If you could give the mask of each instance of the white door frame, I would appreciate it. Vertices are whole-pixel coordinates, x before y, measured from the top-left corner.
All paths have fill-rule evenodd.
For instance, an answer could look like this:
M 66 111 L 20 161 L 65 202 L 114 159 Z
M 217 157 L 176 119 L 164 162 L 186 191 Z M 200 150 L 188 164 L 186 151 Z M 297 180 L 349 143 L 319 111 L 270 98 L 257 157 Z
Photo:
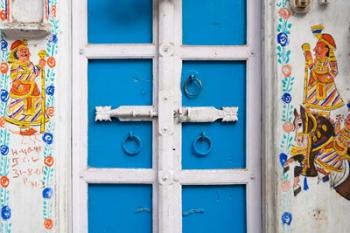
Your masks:
M 261 90 L 260 19 L 260 0 L 247 0 L 247 45 L 241 46 L 182 46 L 182 16 L 180 0 L 169 1 L 159 0 L 154 0 L 153 31 L 154 44 L 125 44 L 93 45 L 87 43 L 87 0 L 73 0 L 72 7 L 73 20 L 72 55 L 72 92 L 72 154 L 73 168 L 72 172 L 73 184 L 73 233 L 86 233 L 88 228 L 87 219 L 87 187 L 88 183 L 139 184 L 153 184 L 153 233 L 182 233 L 182 210 L 181 191 L 182 185 L 214 185 L 245 184 L 247 188 L 247 233 L 262 233 L 261 216 L 261 141 Z M 153 121 L 153 169 L 121 169 L 117 168 L 101 169 L 92 169 L 87 167 L 87 113 L 87 91 L 87 71 L 88 59 L 128 59 L 131 58 L 137 59 L 146 58 L 153 59 L 153 108 L 158 114 L 158 119 Z M 181 170 L 181 124 L 176 124 L 173 118 L 174 111 L 181 108 L 182 100 L 180 86 L 175 84 L 180 83 L 181 76 L 182 60 L 245 60 L 247 72 L 247 96 L 246 143 L 246 169 L 204 170 Z M 174 218 L 170 218 L 165 213 L 170 213 Z M 163 13 L 158 15 L 158 10 Z

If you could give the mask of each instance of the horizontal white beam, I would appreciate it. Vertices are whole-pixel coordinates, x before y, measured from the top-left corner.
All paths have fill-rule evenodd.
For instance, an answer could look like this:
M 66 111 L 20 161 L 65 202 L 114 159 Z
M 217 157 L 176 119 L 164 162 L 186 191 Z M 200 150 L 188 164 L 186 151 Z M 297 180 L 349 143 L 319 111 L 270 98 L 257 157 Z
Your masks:
M 94 45 L 88 44 L 85 48 L 81 48 L 80 51 L 81 55 L 87 56 L 85 58 L 92 59 L 131 59 L 153 58 L 156 54 L 157 49 L 155 45 L 151 44 L 102 44 Z
M 254 51 L 247 46 L 182 46 L 180 50 L 180 55 L 182 59 L 187 60 L 246 60 L 250 57 L 254 55 Z
M 219 185 L 240 184 L 247 184 L 251 180 L 256 178 L 249 174 L 247 170 L 241 169 L 223 169 L 221 170 L 182 170 L 179 174 L 179 182 L 183 185 Z
M 88 183 L 116 184 L 151 184 L 155 182 L 155 172 L 151 169 L 116 169 L 112 168 L 108 169 L 101 169 L 91 168 L 82 173 L 81 178 L 85 180 Z

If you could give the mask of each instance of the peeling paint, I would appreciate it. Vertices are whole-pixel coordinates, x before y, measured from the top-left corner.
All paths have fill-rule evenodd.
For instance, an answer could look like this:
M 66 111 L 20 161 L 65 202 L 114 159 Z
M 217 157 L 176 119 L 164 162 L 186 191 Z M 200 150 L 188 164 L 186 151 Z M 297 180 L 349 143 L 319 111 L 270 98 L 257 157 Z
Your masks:
M 182 216 L 183 215 L 185 217 L 195 214 L 204 214 L 205 212 L 205 210 L 200 208 L 191 208 L 193 209 L 189 209 L 188 211 L 183 212 Z

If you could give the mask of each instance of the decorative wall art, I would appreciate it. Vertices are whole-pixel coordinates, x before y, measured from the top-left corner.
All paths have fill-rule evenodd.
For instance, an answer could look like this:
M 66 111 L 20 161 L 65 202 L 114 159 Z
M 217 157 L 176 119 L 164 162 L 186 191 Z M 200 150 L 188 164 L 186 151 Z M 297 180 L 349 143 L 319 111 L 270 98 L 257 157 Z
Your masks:
M 58 48 L 59 23 L 56 14 L 57 0 L 48 0 L 46 4 L 47 12 L 47 19 L 51 26 L 51 35 L 42 40 L 26 40 L 26 38 L 19 38 L 15 40 L 9 40 L 0 34 L 0 73 L 0 151 L 1 155 L 0 160 L 0 232 L 8 233 L 15 232 L 28 232 L 28 228 L 32 232 L 52 232 L 56 229 L 55 212 L 56 205 L 55 196 L 56 192 L 55 169 L 54 131 L 55 99 L 56 59 Z M 9 5 L 7 0 L 0 0 L 0 19 L 4 21 L 8 20 Z
M 350 79 L 346 70 L 350 69 L 347 58 L 346 32 L 340 30 L 335 22 L 342 22 L 343 18 L 337 17 L 333 19 L 326 15 L 320 17 L 320 13 L 315 10 L 302 17 L 293 14 L 286 0 L 278 0 L 277 4 L 276 47 L 278 77 L 280 98 L 278 118 L 279 122 L 278 136 L 279 142 L 277 162 L 279 169 L 279 185 L 278 190 L 280 225 L 279 232 L 330 232 L 331 226 L 335 232 L 343 232 L 346 221 L 338 225 L 340 214 L 350 207 L 350 164 L 350 95 L 349 91 Z M 334 6 L 327 11 L 334 12 L 338 6 Z M 332 213 L 336 208 L 338 213 Z

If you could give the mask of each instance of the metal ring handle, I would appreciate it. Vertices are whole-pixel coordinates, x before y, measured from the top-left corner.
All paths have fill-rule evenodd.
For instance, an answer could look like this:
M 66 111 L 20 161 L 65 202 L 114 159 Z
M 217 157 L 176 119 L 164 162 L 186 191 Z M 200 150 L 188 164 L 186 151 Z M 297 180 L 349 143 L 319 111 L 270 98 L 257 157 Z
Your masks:
M 188 98 L 193 98 L 198 96 L 201 92 L 203 88 L 202 83 L 202 81 L 194 74 L 190 74 L 186 81 L 185 82 L 183 86 L 183 90 L 185 94 Z M 195 90 L 193 91 L 190 90 L 191 85 L 193 87 L 195 87 Z
M 193 151 L 196 156 L 200 157 L 204 157 L 208 155 L 211 152 L 212 148 L 212 140 L 204 133 L 206 132 L 201 132 L 201 134 L 193 141 L 192 146 Z M 202 143 L 206 143 L 208 145 L 208 149 L 203 151 L 198 148 L 198 145 Z
M 138 154 L 139 154 L 142 149 L 142 142 L 139 136 L 134 135 L 132 131 L 130 131 L 127 137 L 126 137 L 122 143 L 122 148 L 125 153 L 130 156 L 134 156 Z M 129 149 L 126 145 L 132 142 L 134 142 L 136 144 L 136 148 L 133 150 Z

